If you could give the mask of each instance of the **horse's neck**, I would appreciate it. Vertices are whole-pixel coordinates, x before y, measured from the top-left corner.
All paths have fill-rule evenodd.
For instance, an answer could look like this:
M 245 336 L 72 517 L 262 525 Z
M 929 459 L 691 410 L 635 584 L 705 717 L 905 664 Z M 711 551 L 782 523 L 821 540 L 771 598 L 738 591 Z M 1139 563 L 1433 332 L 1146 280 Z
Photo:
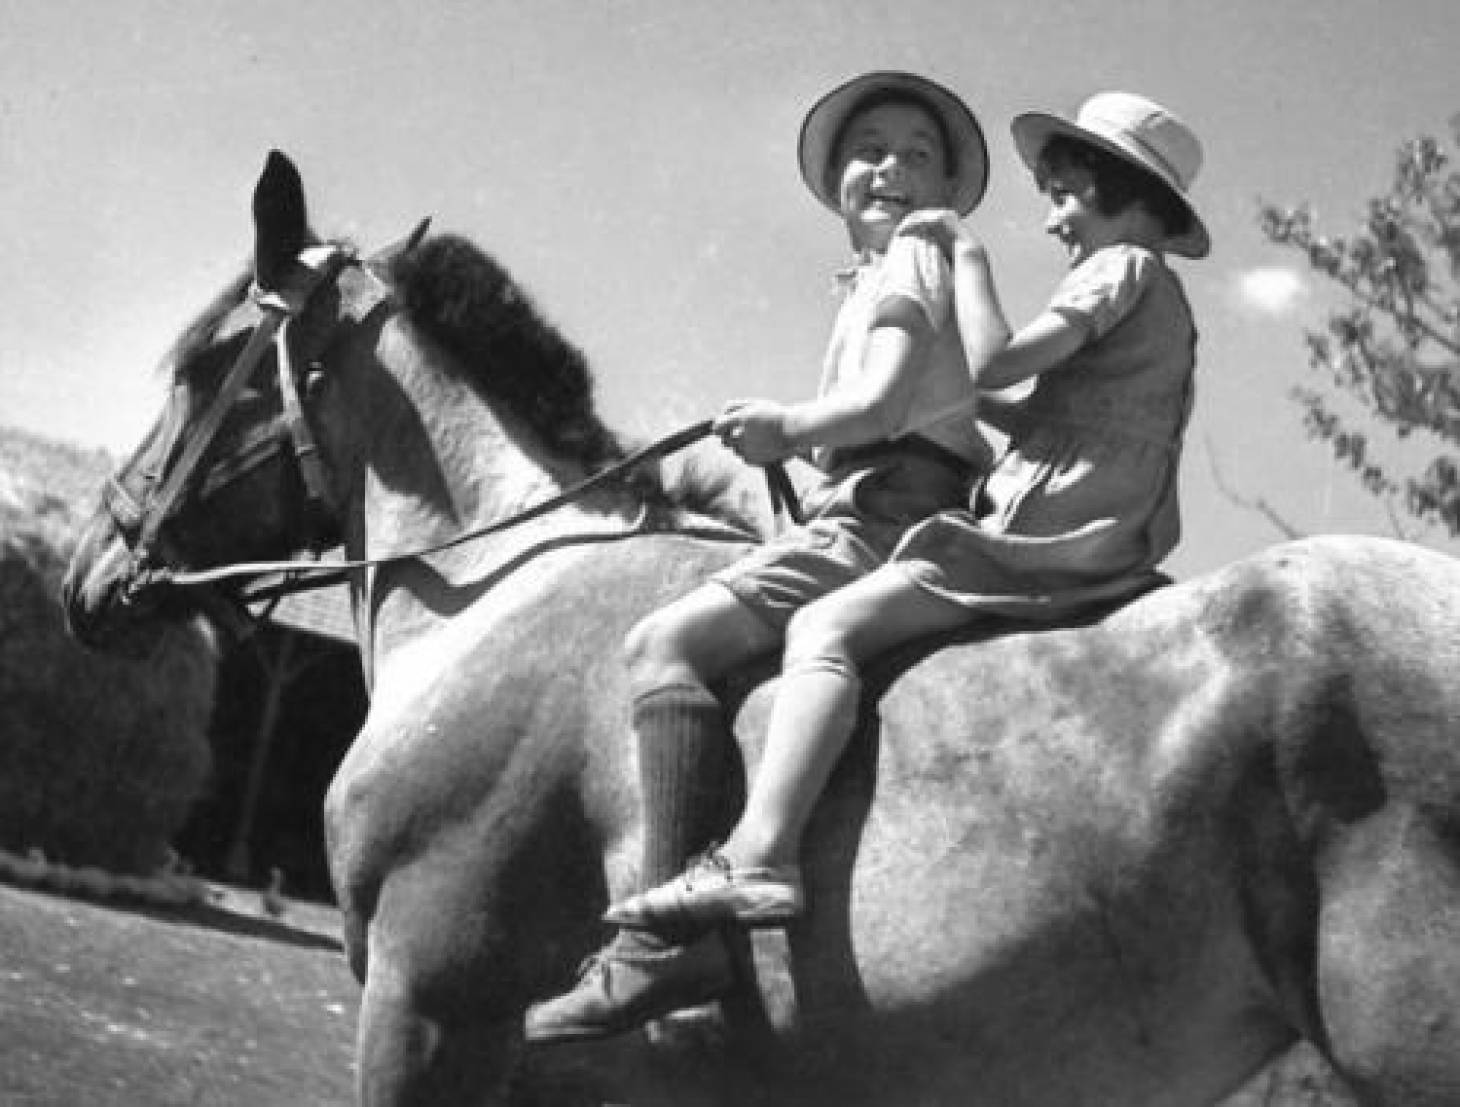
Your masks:
M 466 382 L 434 371 L 413 348 L 394 349 L 388 334 L 382 348 L 393 364 L 390 373 L 375 375 L 370 395 L 352 397 L 351 410 L 367 414 L 356 427 L 359 475 L 346 528 L 347 553 L 352 557 L 389 558 L 425 549 L 502 521 L 554 495 L 584 475 L 583 465 L 534 450 L 527 435 L 497 414 Z M 362 648 L 370 665 L 445 623 L 481 582 L 526 547 L 555 532 L 628 526 L 631 506 L 600 495 L 532 523 L 378 571 L 360 582 Z

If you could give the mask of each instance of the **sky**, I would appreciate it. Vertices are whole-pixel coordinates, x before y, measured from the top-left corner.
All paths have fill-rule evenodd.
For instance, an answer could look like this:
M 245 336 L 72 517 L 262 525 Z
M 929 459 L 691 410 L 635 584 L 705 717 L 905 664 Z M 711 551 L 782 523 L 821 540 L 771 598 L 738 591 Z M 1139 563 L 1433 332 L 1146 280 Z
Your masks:
M 268 149 L 284 149 L 302 169 L 315 230 L 372 248 L 398 239 L 423 216 L 474 240 L 508 267 L 554 323 L 589 355 L 605 420 L 629 438 L 647 438 L 710 415 L 732 397 L 798 400 L 811 395 L 836 304 L 831 276 L 849 257 L 844 229 L 806 193 L 795 168 L 795 137 L 804 111 L 827 89 L 866 69 L 909 68 L 955 88 L 982 119 L 991 150 L 991 190 L 969 225 L 987 242 L 1004 305 L 1016 325 L 1037 312 L 1063 272 L 1063 253 L 1042 230 L 1043 206 L 1009 140 L 1008 120 L 1027 109 L 1069 113 L 1102 88 L 1139 92 L 1166 104 L 1197 130 L 1207 158 L 1192 193 L 1216 244 L 1207 261 L 1178 263 L 1200 325 L 1198 396 L 1181 477 L 1186 537 L 1169 564 L 1178 577 L 1212 569 L 1282 538 L 1259 503 L 1302 532 L 1391 531 L 1391 520 L 1304 433 L 1291 388 L 1311 382 L 1302 333 L 1320 322 L 1327 295 L 1295 256 L 1265 242 L 1257 226 L 1258 202 L 1311 203 L 1324 230 L 1345 233 L 1389 182 L 1395 149 L 1405 137 L 1441 133 L 1460 106 L 1460 5 L 1453 0 L 898 0 L 521 0 L 311 0 L 307 3 L 126 0 L 0 1 L 0 423 L 121 454 L 135 443 L 162 403 L 156 366 L 179 331 L 242 266 L 252 245 L 248 201 Z

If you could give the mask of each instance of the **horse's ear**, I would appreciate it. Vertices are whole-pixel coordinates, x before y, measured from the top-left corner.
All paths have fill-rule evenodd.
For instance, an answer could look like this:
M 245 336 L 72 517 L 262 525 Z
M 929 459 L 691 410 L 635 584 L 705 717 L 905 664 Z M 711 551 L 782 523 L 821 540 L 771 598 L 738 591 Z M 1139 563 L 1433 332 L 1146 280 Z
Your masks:
M 261 288 L 276 289 L 306 243 L 307 219 L 302 180 L 296 167 L 288 157 L 276 150 L 270 152 L 254 192 L 252 205 L 255 228 L 255 277 Z

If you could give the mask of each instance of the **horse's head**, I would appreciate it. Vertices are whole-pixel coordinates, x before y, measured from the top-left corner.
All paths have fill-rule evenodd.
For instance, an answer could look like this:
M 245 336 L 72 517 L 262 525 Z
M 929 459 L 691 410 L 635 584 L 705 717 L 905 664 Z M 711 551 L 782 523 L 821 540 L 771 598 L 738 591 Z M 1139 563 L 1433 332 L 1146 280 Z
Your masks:
M 338 542 L 340 486 L 320 448 L 320 399 L 331 386 L 331 371 L 389 296 L 372 263 L 361 263 L 345 248 L 315 243 L 307 228 L 302 182 L 292 162 L 272 152 L 254 192 L 255 256 L 253 273 L 237 280 L 180 338 L 171 361 L 171 388 L 162 412 L 137 449 L 107 482 L 98 512 L 81 535 L 62 591 L 71 632 L 88 644 L 135 652 L 149 647 L 157 623 L 196 611 L 225 615 L 238 606 L 234 586 L 176 586 L 176 574 L 232 562 L 283 558 Z

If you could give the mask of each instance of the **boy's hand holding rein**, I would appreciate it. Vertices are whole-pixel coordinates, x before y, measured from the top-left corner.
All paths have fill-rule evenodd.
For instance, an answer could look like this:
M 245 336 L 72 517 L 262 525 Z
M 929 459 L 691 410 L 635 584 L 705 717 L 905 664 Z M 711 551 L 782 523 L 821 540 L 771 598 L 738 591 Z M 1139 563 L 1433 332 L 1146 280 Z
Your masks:
M 787 409 L 783 405 L 766 400 L 754 399 L 729 402 L 714 422 L 713 429 L 725 446 L 750 465 L 764 466 L 787 459 L 798 451 L 787 434 Z

